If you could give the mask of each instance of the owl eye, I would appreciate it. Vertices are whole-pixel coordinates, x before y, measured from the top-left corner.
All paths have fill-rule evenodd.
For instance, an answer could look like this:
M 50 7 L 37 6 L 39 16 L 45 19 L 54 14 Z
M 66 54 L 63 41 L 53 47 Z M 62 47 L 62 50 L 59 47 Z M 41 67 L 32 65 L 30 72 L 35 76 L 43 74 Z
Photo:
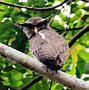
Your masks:
M 30 29 L 33 29 L 35 27 L 31 24 L 28 23 L 24 26 Z
M 43 28 L 48 24 L 46 22 L 42 21 L 43 22 L 39 22 L 37 25 L 37 27 Z
M 17 23 L 16 25 L 29 28 L 29 29 L 33 29 L 34 27 L 35 26 L 30 23 Z
M 45 26 L 44 25 L 44 23 L 42 22 L 40 22 L 36 25 L 39 27 Z

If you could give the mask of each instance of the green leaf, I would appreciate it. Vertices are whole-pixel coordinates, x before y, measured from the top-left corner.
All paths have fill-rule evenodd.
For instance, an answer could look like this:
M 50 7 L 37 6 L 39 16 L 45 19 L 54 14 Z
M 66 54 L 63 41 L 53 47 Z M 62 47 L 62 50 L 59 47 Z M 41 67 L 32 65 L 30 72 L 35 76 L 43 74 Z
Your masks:
M 19 81 L 14 81 L 10 82 L 11 85 L 10 86 L 14 88 L 17 88 L 23 85 L 22 81 L 18 80 Z
M 72 62 L 72 58 L 70 57 L 69 57 L 64 65 L 63 64 L 62 70 L 65 71 L 70 71 L 70 67 L 72 66 L 70 66 Z
M 52 24 L 51 23 L 52 28 L 57 29 L 59 29 L 57 31 L 61 32 L 59 31 L 64 29 L 64 27 L 62 25 L 61 26 L 57 20 L 54 20 Z
M 45 5 L 47 2 L 47 0 L 26 0 L 28 1 L 28 5 L 31 6 L 40 7 L 45 6 Z
M 85 64 L 86 62 L 79 56 L 78 56 L 77 69 L 77 71 L 78 75 L 76 75 L 80 78 L 81 77 L 84 72 L 85 74 Z M 78 72 L 79 72 L 79 73 L 78 74 Z
M 78 56 L 82 58 L 85 62 L 89 62 L 89 57 L 88 59 L 89 55 L 89 52 L 87 52 L 84 50 L 86 49 L 82 50 L 78 53 Z
M 89 46 L 89 32 L 86 32 L 79 40 L 80 44 L 81 44 L 88 48 Z
M 82 13 L 81 9 L 78 9 L 75 13 L 76 15 L 80 16 Z
M 79 5 L 80 4 L 76 5 L 81 9 L 85 7 L 85 2 L 83 2 Z
M 77 6 L 77 4 L 73 4 L 75 5 L 72 5 L 72 12 L 74 13 L 77 12 L 75 11 L 79 9 Z
M 87 17 L 86 22 L 89 23 L 89 17 Z
M 66 21 L 66 15 L 62 14 L 64 13 L 59 13 L 58 16 L 64 21 Z
M 86 77 L 82 80 L 89 81 L 89 77 Z
M 22 74 L 19 72 L 15 70 L 13 70 L 9 73 L 10 79 L 9 77 L 10 81 L 17 81 L 22 79 Z
M 75 14 L 71 19 L 70 17 L 70 22 L 72 23 L 78 19 L 79 17 L 79 16 Z
M 14 3 L 18 2 L 18 0 L 3 0 L 7 2 Z
M 88 61 L 85 65 L 85 69 L 87 74 L 89 74 L 89 63 Z

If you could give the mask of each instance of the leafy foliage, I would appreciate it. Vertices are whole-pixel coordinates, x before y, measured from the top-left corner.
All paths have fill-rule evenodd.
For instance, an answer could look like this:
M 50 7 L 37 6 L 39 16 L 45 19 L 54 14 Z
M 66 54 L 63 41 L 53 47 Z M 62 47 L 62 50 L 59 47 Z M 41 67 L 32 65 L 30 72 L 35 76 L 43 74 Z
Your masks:
M 12 47 L 29 55 L 31 55 L 28 49 L 28 42 L 26 37 L 22 31 L 22 28 L 20 28 L 14 25 L 18 22 L 23 22 L 29 18 L 35 16 L 40 16 L 44 18 L 48 17 L 50 15 L 56 11 L 56 10 L 43 11 L 39 11 L 27 10 L 14 7 L 6 6 L 2 4 L 0 4 L 0 42 L 1 42 Z M 56 16 L 51 24 L 51 27 L 56 31 L 62 35 L 64 35 L 65 39 L 69 42 L 72 37 L 77 33 L 79 32 L 79 29 L 77 30 L 64 31 L 68 28 L 75 28 L 84 26 L 88 24 L 89 24 L 89 3 L 87 4 L 86 2 L 78 0 L 74 0 L 72 4 L 70 5 L 64 6 L 64 8 L 62 8 L 60 13 Z M 76 77 L 81 78 L 82 78 L 83 75 L 88 74 L 89 74 L 89 36 L 89 32 L 87 32 L 80 38 L 76 41 L 74 45 L 70 48 L 69 52 L 69 56 L 66 63 L 63 67 L 62 69 L 63 71 L 72 75 L 76 75 Z M 0 57 L 0 90 L 5 90 L 9 88 L 10 88 L 10 90 L 18 89 L 20 87 L 33 80 L 37 75 L 31 71 L 28 70 L 16 64 L 6 60 L 6 59 Z M 33 7 L 46 7 L 54 5 L 54 3 L 59 2 L 57 3 L 64 1 L 62 0 L 27 0 L 27 2 L 26 2 L 19 0 L 4 0 L 4 1 L 17 4 L 26 5 Z M 49 86 L 49 80 L 45 79 L 42 80 L 35 85 L 28 89 L 29 90 L 48 90 Z M 52 90 L 69 90 L 67 89 L 61 85 L 59 85 L 53 81 Z M 89 77 L 85 76 L 84 79 L 85 81 L 89 80 Z M 68 6 L 68 10 L 67 8 Z

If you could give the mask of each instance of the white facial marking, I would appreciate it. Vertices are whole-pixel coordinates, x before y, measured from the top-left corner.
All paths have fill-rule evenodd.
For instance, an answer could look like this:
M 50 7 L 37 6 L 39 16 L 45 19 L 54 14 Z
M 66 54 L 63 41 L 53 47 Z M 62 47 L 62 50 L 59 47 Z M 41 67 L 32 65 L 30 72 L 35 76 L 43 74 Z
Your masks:
M 39 35 L 43 38 L 41 39 L 46 39 L 44 34 L 40 32 L 39 31 Z

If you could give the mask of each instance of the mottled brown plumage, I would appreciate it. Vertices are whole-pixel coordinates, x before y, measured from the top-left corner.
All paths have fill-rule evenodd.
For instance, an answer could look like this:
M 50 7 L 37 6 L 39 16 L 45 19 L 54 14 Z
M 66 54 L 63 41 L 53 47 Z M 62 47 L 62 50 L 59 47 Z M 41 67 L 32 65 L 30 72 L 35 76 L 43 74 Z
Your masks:
M 53 70 L 59 70 L 63 65 L 65 63 L 68 50 L 68 45 L 63 37 L 61 36 L 57 33 L 53 31 L 50 27 L 48 23 L 48 20 L 47 19 L 43 19 L 39 17 L 35 17 L 31 18 L 24 23 L 23 24 L 19 24 L 17 25 L 24 26 L 23 30 L 26 34 L 27 38 L 28 37 L 30 45 L 30 49 L 32 53 L 36 56 L 36 58 L 42 62 L 43 64 L 47 65 L 47 67 Z

